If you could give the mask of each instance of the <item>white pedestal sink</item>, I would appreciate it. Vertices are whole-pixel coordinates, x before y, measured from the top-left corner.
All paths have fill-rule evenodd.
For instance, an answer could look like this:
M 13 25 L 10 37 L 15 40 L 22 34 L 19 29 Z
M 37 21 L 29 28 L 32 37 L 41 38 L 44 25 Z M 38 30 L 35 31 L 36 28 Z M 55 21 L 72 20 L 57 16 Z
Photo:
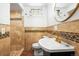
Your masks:
M 57 42 L 56 42 L 55 38 L 43 37 L 45 38 L 40 39 L 39 42 L 38 42 L 43 50 L 49 52 L 63 52 L 74 51 L 74 47 L 64 42 L 59 43 Z

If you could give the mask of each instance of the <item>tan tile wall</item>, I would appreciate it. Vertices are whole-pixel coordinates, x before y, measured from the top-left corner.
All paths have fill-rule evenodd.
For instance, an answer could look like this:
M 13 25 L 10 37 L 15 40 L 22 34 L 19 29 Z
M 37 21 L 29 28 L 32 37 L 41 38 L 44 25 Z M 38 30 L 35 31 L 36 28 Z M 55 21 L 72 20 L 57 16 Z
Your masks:
M 24 32 L 23 19 L 21 14 L 17 12 L 11 12 L 10 16 L 11 14 L 10 27 L 10 32 L 11 42 L 10 40 L 11 44 L 11 51 L 17 51 L 22 49 L 23 47 L 24 49 L 24 41 L 23 37 L 24 39 L 23 35 L 24 37 Z M 19 21 L 19 19 L 20 19 L 20 20 Z
M 79 33 L 79 20 L 77 20 L 75 21 L 63 23 L 59 25 L 58 26 L 58 30 L 57 31 L 67 32 L 78 33 Z M 66 39 L 68 40 L 64 39 L 63 40 L 63 41 L 68 42 L 70 44 L 74 45 L 76 52 L 75 50 L 75 55 L 79 55 L 79 43 L 73 41 Z M 73 34 L 72 33 L 72 35 L 73 35 Z M 62 36 L 61 35 L 61 37 L 62 37 Z M 76 40 L 76 39 L 75 38 L 75 40 Z

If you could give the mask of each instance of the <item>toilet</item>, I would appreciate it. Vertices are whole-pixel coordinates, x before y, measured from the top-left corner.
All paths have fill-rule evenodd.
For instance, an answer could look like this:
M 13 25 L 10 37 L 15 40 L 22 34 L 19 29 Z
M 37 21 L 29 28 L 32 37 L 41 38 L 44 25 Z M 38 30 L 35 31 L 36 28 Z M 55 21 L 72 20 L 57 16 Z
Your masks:
M 34 43 L 33 42 L 32 47 L 36 49 L 40 49 L 40 47 L 39 43 Z
M 38 43 L 34 43 L 33 42 L 32 47 L 34 51 L 34 56 L 43 56 L 43 51 L 39 43 L 37 42 Z M 45 39 L 49 38 L 50 37 L 44 36 L 42 37 Z
M 33 43 L 32 46 L 34 52 L 34 56 L 43 56 L 43 51 L 40 46 L 39 43 Z

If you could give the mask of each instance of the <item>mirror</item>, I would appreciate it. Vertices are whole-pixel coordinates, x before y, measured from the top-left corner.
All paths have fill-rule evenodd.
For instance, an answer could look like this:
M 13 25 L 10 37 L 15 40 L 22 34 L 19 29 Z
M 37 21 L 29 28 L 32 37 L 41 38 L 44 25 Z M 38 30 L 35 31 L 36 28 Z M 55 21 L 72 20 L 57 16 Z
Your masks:
M 56 3 L 54 8 L 55 16 L 56 21 L 61 22 L 67 21 L 68 19 L 72 17 L 72 16 L 76 11 L 78 7 L 78 4 L 76 3 Z

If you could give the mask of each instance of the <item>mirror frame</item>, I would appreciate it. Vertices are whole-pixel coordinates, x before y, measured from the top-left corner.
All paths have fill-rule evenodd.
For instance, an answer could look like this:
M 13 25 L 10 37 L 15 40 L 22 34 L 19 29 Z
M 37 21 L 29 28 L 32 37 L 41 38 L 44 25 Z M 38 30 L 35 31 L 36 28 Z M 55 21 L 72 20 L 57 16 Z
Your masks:
M 78 2 L 75 8 L 71 14 L 68 16 L 70 17 L 68 17 L 62 21 L 58 21 L 56 18 L 55 16 L 55 18 L 57 22 L 64 22 L 71 18 L 75 13 L 79 7 L 79 3 Z M 55 12 L 55 8 L 54 6 L 54 10 Z M 56 7 L 56 4 L 55 5 Z

